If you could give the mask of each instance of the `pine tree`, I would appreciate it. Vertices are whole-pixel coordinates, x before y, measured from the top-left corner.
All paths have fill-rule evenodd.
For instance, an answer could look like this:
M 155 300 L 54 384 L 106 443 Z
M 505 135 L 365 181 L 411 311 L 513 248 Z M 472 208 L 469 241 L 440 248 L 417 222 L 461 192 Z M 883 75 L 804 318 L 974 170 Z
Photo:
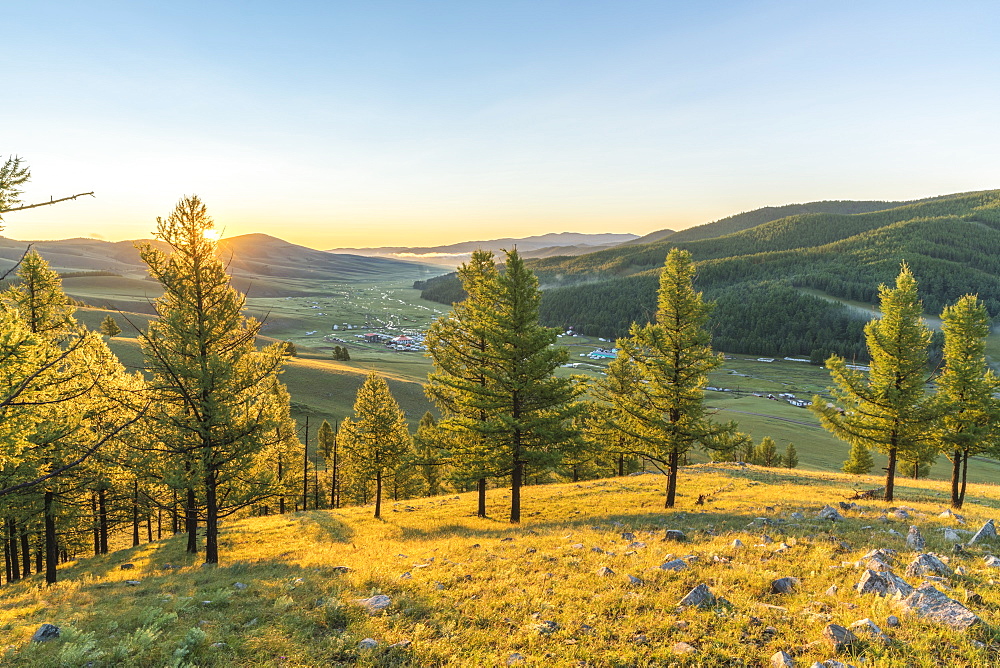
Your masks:
M 122 330 L 112 315 L 108 314 L 102 321 L 99 329 L 100 333 L 111 338 L 121 334 Z
M 786 451 L 781 463 L 787 468 L 797 468 L 799 461 L 796 449 L 793 443 L 789 442 L 786 448 Z
M 344 421 L 342 429 L 347 450 L 358 474 L 368 479 L 374 478 L 376 484 L 375 493 L 375 518 L 381 518 L 381 504 L 384 478 L 395 470 L 403 456 L 410 450 L 410 437 L 403 414 L 398 404 L 391 394 L 387 383 L 376 371 L 371 371 L 357 393 L 354 408 L 354 417 Z
M 841 469 L 843 472 L 858 475 L 865 475 L 869 474 L 874 466 L 874 461 L 868 448 L 858 440 L 851 445 L 848 458 L 844 463 Z
M 689 252 L 673 248 L 667 256 L 661 275 L 655 322 L 642 326 L 633 322 L 629 337 L 618 341 L 619 355 L 608 367 L 608 377 L 597 384 L 596 395 L 610 405 L 610 414 L 615 426 L 638 444 L 635 454 L 666 465 L 668 476 L 665 506 L 670 509 L 675 503 L 679 462 L 683 454 L 696 444 L 708 446 L 717 442 L 724 433 L 735 430 L 735 425 L 713 423 L 703 404 L 703 389 L 707 382 L 707 373 L 721 364 L 722 356 L 713 352 L 707 326 L 711 308 L 693 288 L 694 268 Z
M 937 431 L 937 447 L 952 461 L 951 492 L 951 504 L 953 508 L 961 508 L 964 502 L 968 460 L 970 456 L 984 452 L 1000 440 L 1000 404 L 995 396 L 1000 389 L 1000 378 L 986 367 L 985 341 L 990 331 L 989 317 L 984 304 L 973 295 L 965 295 L 952 306 L 947 306 L 942 314 L 944 338 L 944 368 L 938 380 L 938 399 L 941 418 Z
M 762 438 L 755 450 L 755 463 L 763 466 L 770 467 L 775 466 L 778 462 L 777 447 L 775 442 L 769 435 Z
M 451 312 L 437 319 L 429 329 L 425 342 L 434 367 L 425 386 L 425 393 L 440 409 L 444 418 L 439 428 L 455 436 L 448 439 L 450 459 L 455 481 L 460 484 L 475 480 L 477 486 L 477 515 L 485 518 L 487 479 L 498 474 L 503 464 L 498 462 L 498 446 L 488 428 L 489 416 L 483 401 L 488 392 L 485 370 L 489 355 L 485 315 L 494 305 L 488 289 L 499 277 L 493 254 L 488 251 L 478 250 L 473 252 L 469 261 L 460 266 L 457 273 L 467 297 L 461 302 L 454 304 Z
M 446 437 L 447 433 L 440 429 L 432 413 L 427 410 L 419 422 L 416 433 L 413 439 L 414 453 L 413 465 L 417 466 L 423 479 L 425 494 L 429 496 L 436 496 L 442 492 L 442 481 L 447 475 L 445 460 L 447 443 Z
M 139 338 L 151 374 L 156 409 L 151 415 L 161 439 L 157 446 L 171 456 L 164 461 L 170 469 L 162 474 L 176 486 L 183 486 L 189 552 L 197 552 L 196 529 L 198 519 L 204 518 L 206 563 L 218 564 L 218 519 L 275 494 L 277 482 L 269 462 L 263 461 L 263 452 L 290 438 L 282 425 L 288 413 L 275 389 L 285 350 L 281 342 L 259 351 L 254 344 L 261 324 L 242 315 L 246 300 L 232 285 L 213 243 L 204 234 L 214 227 L 205 207 L 196 196 L 182 199 L 168 219 L 158 219 L 156 236 L 170 247 L 169 255 L 147 244 L 139 248 L 152 276 L 163 285 L 164 295 L 155 302 L 158 317 Z
M 499 475 L 511 476 L 511 500 L 510 523 L 520 522 L 520 497 L 526 465 L 536 471 L 550 469 L 559 459 L 561 452 L 579 447 L 581 440 L 574 418 L 583 411 L 584 405 L 576 400 L 583 388 L 571 379 L 555 376 L 554 371 L 569 358 L 566 350 L 553 348 L 558 330 L 541 326 L 538 322 L 538 310 L 541 297 L 537 279 L 525 265 L 516 250 L 506 251 L 505 270 L 487 286 L 488 302 L 494 306 L 479 315 L 483 318 L 487 354 L 482 370 L 486 392 L 478 397 L 477 404 L 485 410 L 487 421 L 479 426 L 483 434 L 491 436 L 497 445 Z
M 912 273 L 904 262 L 893 289 L 883 285 L 879 288 L 882 317 L 871 321 L 865 327 L 866 342 L 871 362 L 868 374 L 849 369 L 845 360 L 837 356 L 830 356 L 827 366 L 836 385 L 832 393 L 840 408 L 829 406 L 821 397 L 815 397 L 811 408 L 818 415 L 823 426 L 836 436 L 850 443 L 877 448 L 888 456 L 885 492 L 885 501 L 892 501 L 897 462 L 901 454 L 918 451 L 933 437 L 934 411 L 924 390 L 927 368 L 930 332 L 921 319 L 922 307 L 917 295 L 917 285 Z

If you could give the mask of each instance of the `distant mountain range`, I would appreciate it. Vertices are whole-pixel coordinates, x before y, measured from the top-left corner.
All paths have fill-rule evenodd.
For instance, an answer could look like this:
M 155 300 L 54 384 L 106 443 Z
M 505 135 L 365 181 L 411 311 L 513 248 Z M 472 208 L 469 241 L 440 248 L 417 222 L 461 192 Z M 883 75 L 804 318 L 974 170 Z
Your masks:
M 562 232 L 519 238 L 506 238 L 466 242 L 430 247 L 337 248 L 329 251 L 335 253 L 348 253 L 372 257 L 386 257 L 420 261 L 453 268 L 467 260 L 474 250 L 483 249 L 498 253 L 504 249 L 516 248 L 523 257 L 573 256 L 610 248 L 640 238 L 633 234 L 590 234 Z
M 935 315 L 965 293 L 979 294 L 994 317 L 1000 314 L 1000 191 L 993 190 L 942 196 L 906 202 L 831 201 L 763 208 L 674 233 L 663 231 L 612 248 L 573 257 L 547 257 L 529 262 L 544 287 L 541 316 L 546 323 L 608 338 L 624 335 L 632 321 L 645 322 L 654 311 L 658 272 L 670 247 L 689 249 L 697 263 L 697 287 L 717 302 L 713 322 L 715 344 L 722 350 L 755 354 L 809 356 L 821 359 L 831 352 L 862 360 L 866 355 L 861 331 L 865 320 L 844 302 L 876 303 L 879 283 L 892 284 L 902 262 L 907 262 L 916 274 L 926 312 Z M 448 304 L 463 297 L 457 278 L 452 275 L 423 282 L 424 297 Z

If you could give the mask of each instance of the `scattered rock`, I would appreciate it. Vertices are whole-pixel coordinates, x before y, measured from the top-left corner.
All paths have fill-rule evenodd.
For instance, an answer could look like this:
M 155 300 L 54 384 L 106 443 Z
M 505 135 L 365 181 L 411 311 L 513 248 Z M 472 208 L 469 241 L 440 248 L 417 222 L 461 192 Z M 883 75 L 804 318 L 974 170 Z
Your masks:
M 515 652 L 508 656 L 506 663 L 507 666 L 513 666 L 520 665 L 526 663 L 527 659 L 525 655 Z
M 132 563 L 122 563 L 124 564 L 120 564 L 120 569 L 123 570 L 131 570 L 135 568 L 135 565 Z
M 826 590 L 825 594 L 826 596 L 835 597 L 838 593 L 838 589 L 837 585 L 832 585 Z
M 943 532 L 943 536 L 946 541 L 953 543 L 957 543 L 961 541 L 961 537 L 959 533 L 953 529 L 949 528 L 945 528 Z
M 216 643 L 212 643 L 211 647 L 215 649 L 223 649 L 228 647 L 228 644 L 224 642 L 214 642 Z
M 772 581 L 769 593 L 776 594 L 789 594 L 794 592 L 798 585 L 800 579 L 793 577 L 785 577 Z
M 500 538 L 500 542 L 510 542 L 514 540 L 513 537 L 505 537 L 501 539 Z
M 686 535 L 682 531 L 675 529 L 668 529 L 665 533 L 664 540 L 682 542 L 686 540 Z
M 584 547 L 585 546 L 581 543 L 577 543 L 570 546 L 573 549 L 583 549 Z
M 805 518 L 804 514 L 800 512 L 795 512 L 791 513 L 790 518 L 796 520 L 801 520 Z
M 973 545 L 984 540 L 996 539 L 997 534 L 993 519 L 991 519 L 984 524 L 968 542 L 968 545 Z
M 893 628 L 900 627 L 901 623 L 899 619 L 896 615 L 889 615 L 886 620 L 886 626 Z
M 817 662 L 812 665 L 821 668 L 855 668 L 855 666 L 838 661 L 839 660 L 829 659 L 821 664 Z
M 412 576 L 411 572 L 405 572 L 398 577 L 401 579 L 412 579 Z
M 851 631 L 844 627 L 836 624 L 829 624 L 824 628 L 823 635 L 824 639 L 833 647 L 834 651 L 839 652 L 843 651 L 850 647 L 857 642 L 857 638 Z
M 945 564 L 934 554 L 927 553 L 918 555 L 907 567 L 906 574 L 910 576 L 922 576 L 930 574 L 944 576 L 951 576 L 953 573 L 950 567 Z
M 832 506 L 826 505 L 817 514 L 818 518 L 833 521 L 844 520 L 843 516 L 834 508 Z
M 744 546 L 743 542 L 739 539 L 734 539 L 730 546 L 733 548 L 743 548 Z
M 366 609 L 371 616 L 387 608 L 391 605 L 391 599 L 388 595 L 380 594 L 366 599 L 357 599 L 356 602 Z
M 910 525 L 906 540 L 907 546 L 914 550 L 919 551 L 925 549 L 926 545 L 925 541 L 920 532 L 918 527 L 914 525 Z
M 857 511 L 861 510 L 861 506 L 854 502 L 847 503 L 842 501 L 843 502 L 839 502 L 840 509 L 846 511 Z
M 966 591 L 966 602 L 975 605 L 981 605 L 985 602 L 980 593 Z
M 794 668 L 795 662 L 791 655 L 784 651 L 779 651 L 770 657 L 770 665 L 774 668 Z
M 893 594 L 898 594 L 902 596 L 906 596 L 913 592 L 913 588 L 901 578 L 890 571 L 877 572 L 867 568 L 855 588 L 859 594 L 872 593 L 882 597 Z
M 638 541 L 634 541 L 627 546 L 630 548 L 639 549 L 647 547 L 645 542 Z
M 674 559 L 664 563 L 659 568 L 663 570 L 680 571 L 689 568 L 686 562 L 680 559 Z
M 248 585 L 244 583 L 240 582 L 237 582 L 233 584 L 234 589 L 243 590 L 248 588 Z
M 905 520 L 911 518 L 910 514 L 904 509 L 895 509 L 892 514 L 896 519 Z
M 928 618 L 958 630 L 966 630 L 983 622 L 979 617 L 960 603 L 951 599 L 931 585 L 927 584 L 921 586 L 899 602 L 902 608 L 919 616 Z
M 862 567 L 877 571 L 890 571 L 895 561 L 895 551 L 883 548 L 870 551 L 854 564 L 857 567 Z
M 903 538 L 902 534 L 897 531 L 893 529 L 889 529 L 888 531 L 887 529 L 887 534 L 899 538 Z
M 138 580 L 127 580 L 126 579 L 125 584 L 129 586 L 139 586 L 142 582 Z
M 60 631 L 59 627 L 50 623 L 44 623 L 36 630 L 31 639 L 32 642 L 44 642 L 50 640 L 55 639 L 60 637 Z
M 338 565 L 340 566 L 335 566 L 330 569 L 331 571 L 339 573 L 346 573 L 351 570 L 348 566 Z
M 769 535 L 765 534 L 761 536 L 761 541 L 763 545 L 765 545 L 770 544 L 774 542 L 772 538 Z
M 995 556 L 991 555 L 987 555 L 984 559 L 985 566 L 996 568 L 1000 568 L 1000 559 Z
M 685 642 L 676 642 L 671 648 L 671 653 L 678 655 L 689 655 L 697 653 L 698 651 L 695 647 Z
M 591 552 L 601 554 L 605 553 L 603 549 L 597 546 L 591 548 Z
M 649 644 L 649 640 L 647 636 L 643 633 L 637 631 L 630 639 L 630 643 L 637 645 L 644 646 Z
M 702 583 L 695 587 L 679 601 L 679 606 L 710 607 L 716 603 L 716 596 L 711 592 L 706 584 Z
M 559 630 L 559 626 L 554 620 L 544 620 L 533 626 L 534 630 L 541 635 L 548 635 L 554 633 Z
M 607 577 L 615 575 L 614 571 L 610 568 L 606 566 L 603 566 L 597 570 L 597 575 L 604 577 Z
M 636 586 L 641 586 L 645 583 L 642 579 L 632 575 L 628 575 L 629 584 Z
M 528 554 L 532 554 L 537 552 L 537 549 L 534 547 L 529 547 L 524 551 Z
M 412 643 L 410 639 L 406 639 L 389 645 L 387 649 L 408 649 Z
M 630 532 L 622 532 L 621 535 L 622 540 L 630 542 L 634 542 L 636 538 L 634 534 Z
M 850 625 L 849 629 L 855 633 L 869 636 L 870 638 L 878 640 L 884 643 L 889 643 L 890 639 L 885 635 L 877 625 L 868 618 L 864 618 L 855 622 Z
M 365 638 L 358 643 L 358 648 L 364 650 L 371 650 L 375 649 L 378 645 L 377 641 L 371 638 Z

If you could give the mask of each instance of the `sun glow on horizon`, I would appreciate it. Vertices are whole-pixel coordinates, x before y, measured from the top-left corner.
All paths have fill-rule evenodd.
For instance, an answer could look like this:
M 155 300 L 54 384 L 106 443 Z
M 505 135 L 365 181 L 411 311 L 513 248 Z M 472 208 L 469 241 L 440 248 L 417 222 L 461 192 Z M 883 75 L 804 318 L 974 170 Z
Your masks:
M 220 240 L 222 233 L 221 231 L 213 229 L 209 230 L 205 230 L 203 234 L 204 238 L 210 241 L 216 242 Z

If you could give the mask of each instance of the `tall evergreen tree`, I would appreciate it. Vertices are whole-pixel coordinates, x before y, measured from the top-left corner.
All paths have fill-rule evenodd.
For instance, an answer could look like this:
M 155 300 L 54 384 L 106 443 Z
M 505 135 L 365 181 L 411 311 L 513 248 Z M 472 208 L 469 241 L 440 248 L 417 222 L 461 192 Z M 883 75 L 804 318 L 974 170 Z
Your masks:
M 785 454 L 780 461 L 782 465 L 787 468 L 797 468 L 799 461 L 797 451 L 793 443 L 789 442 L 786 448 Z
M 122 333 L 122 331 L 112 315 L 108 314 L 102 322 L 99 329 L 100 333 L 112 338 Z
M 245 297 L 233 288 L 213 242 L 205 234 L 214 227 L 203 203 L 195 196 L 182 199 L 167 219 L 158 218 L 156 237 L 169 245 L 169 254 L 147 244 L 139 248 L 152 276 L 164 287 L 164 295 L 155 302 L 158 317 L 140 338 L 148 370 L 153 374 L 152 391 L 157 400 L 153 416 L 163 441 L 158 445 L 170 455 L 168 476 L 184 488 L 190 551 L 197 551 L 194 529 L 200 516 L 205 522 L 205 562 L 215 565 L 219 560 L 218 536 L 219 518 L 275 494 L 273 471 L 260 460 L 266 447 L 287 438 L 280 428 L 284 409 L 274 391 L 285 350 L 281 342 L 258 351 L 254 343 L 261 324 L 243 315 Z
M 478 249 L 457 271 L 467 297 L 463 301 L 454 304 L 451 312 L 437 319 L 429 329 L 425 342 L 434 367 L 425 386 L 425 393 L 440 409 L 444 418 L 438 428 L 456 436 L 448 439 L 453 474 L 459 482 L 475 481 L 478 489 L 477 515 L 486 517 L 486 494 L 488 477 L 499 475 L 497 440 L 487 427 L 490 417 L 483 399 L 487 394 L 488 333 L 486 327 L 486 315 L 494 306 L 489 287 L 499 279 L 493 253 Z
M 816 396 L 811 407 L 827 430 L 848 443 L 877 448 L 889 457 L 886 472 L 885 501 L 892 501 L 897 462 L 901 453 L 919 452 L 933 436 L 934 412 L 924 388 L 927 372 L 928 350 L 931 334 L 921 319 L 922 307 L 917 295 L 917 282 L 904 262 L 893 289 L 883 285 L 879 288 L 882 317 L 871 321 L 865 327 L 866 342 L 871 361 L 868 373 L 850 369 L 844 359 L 834 355 L 829 358 L 826 365 L 836 386 L 832 391 L 838 406 L 828 406 L 826 401 Z
M 354 417 L 345 420 L 342 427 L 345 447 L 349 452 L 357 472 L 368 479 L 374 478 L 376 484 L 374 518 L 380 518 L 384 478 L 395 470 L 401 459 L 410 450 L 410 439 L 403 413 L 390 391 L 387 383 L 377 372 L 371 371 L 357 393 L 354 408 Z
M 694 268 L 689 252 L 673 248 L 667 256 L 661 275 L 655 322 L 644 325 L 633 323 L 629 337 L 618 341 L 619 355 L 608 367 L 608 377 L 597 384 L 596 395 L 610 405 L 609 415 L 616 427 L 637 444 L 636 454 L 666 466 L 668 475 L 665 506 L 669 509 L 675 505 L 678 471 L 681 458 L 695 444 L 711 446 L 727 433 L 735 429 L 735 425 L 714 423 L 704 406 L 703 390 L 707 382 L 707 373 L 721 364 L 723 355 L 713 353 L 707 325 L 711 308 L 693 288 Z
M 995 396 L 1000 390 L 1000 378 L 986 366 L 985 341 L 990 331 L 989 317 L 984 304 L 974 296 L 966 295 L 942 312 L 944 339 L 944 368 L 938 379 L 938 401 L 942 416 L 937 433 L 937 446 L 952 461 L 951 492 L 951 506 L 957 509 L 962 507 L 966 490 L 967 467 L 969 457 L 987 450 L 1000 439 L 1000 404 Z
M 778 462 L 777 446 L 774 440 L 769 436 L 765 436 L 758 445 L 755 450 L 755 457 L 756 463 L 763 466 L 770 467 L 775 466 Z
M 442 493 L 442 481 L 446 475 L 446 432 L 440 429 L 432 413 L 427 410 L 419 422 L 416 433 L 413 438 L 414 452 L 413 462 L 418 468 L 423 479 L 424 489 L 427 496 L 434 496 Z
M 861 475 L 865 475 L 869 474 L 874 466 L 874 461 L 868 448 L 861 441 L 855 441 L 851 445 L 848 458 L 842 465 L 841 470 L 846 473 Z
M 556 340 L 558 330 L 538 325 L 540 294 L 537 278 L 525 265 L 516 250 L 506 251 L 505 269 L 487 286 L 488 302 L 494 307 L 482 313 L 487 354 L 483 361 L 482 373 L 485 377 L 484 393 L 477 397 L 477 404 L 486 412 L 487 420 L 478 426 L 481 434 L 490 436 L 497 446 L 499 475 L 511 477 L 511 523 L 520 522 L 521 490 L 526 465 L 536 470 L 551 468 L 559 459 L 561 453 L 579 447 L 582 440 L 573 419 L 584 410 L 584 405 L 576 400 L 584 388 L 572 379 L 554 376 L 554 371 L 569 358 L 566 350 L 552 347 Z

